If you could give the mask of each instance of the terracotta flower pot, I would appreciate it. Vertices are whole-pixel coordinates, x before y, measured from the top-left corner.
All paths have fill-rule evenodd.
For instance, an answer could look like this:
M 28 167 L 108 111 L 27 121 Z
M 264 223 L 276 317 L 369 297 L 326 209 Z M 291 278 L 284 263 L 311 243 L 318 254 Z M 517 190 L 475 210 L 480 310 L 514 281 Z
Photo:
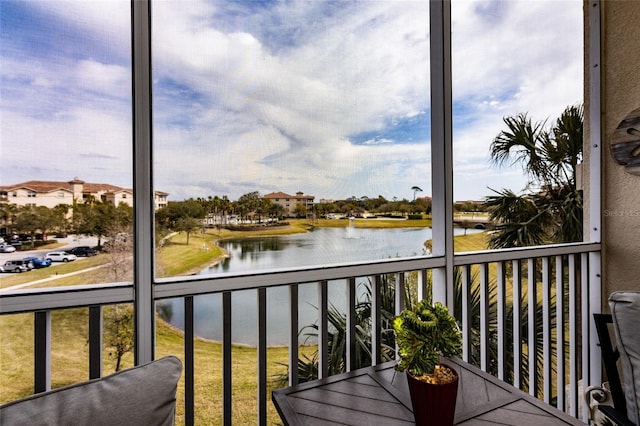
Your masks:
M 447 384 L 433 384 L 422 381 L 407 373 L 407 378 L 415 420 L 417 426 L 448 426 L 453 425 L 455 413 L 455 409 L 459 377 L 453 368 L 446 366 L 455 374 L 455 380 Z

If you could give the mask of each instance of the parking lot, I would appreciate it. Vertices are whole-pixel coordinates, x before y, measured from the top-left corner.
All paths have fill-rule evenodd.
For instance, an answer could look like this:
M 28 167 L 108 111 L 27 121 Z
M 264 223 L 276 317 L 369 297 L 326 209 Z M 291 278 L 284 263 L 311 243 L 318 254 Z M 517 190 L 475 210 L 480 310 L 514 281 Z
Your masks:
M 42 258 L 48 253 L 54 251 L 63 251 L 70 248 L 80 246 L 86 246 L 93 247 L 97 245 L 97 238 L 93 237 L 75 236 L 70 236 L 65 238 L 56 238 L 58 244 L 32 250 L 22 250 L 9 253 L 0 253 L 0 265 L 4 265 L 8 261 L 20 260 L 29 257 L 35 257 Z M 52 269 L 51 276 L 41 279 L 31 281 L 17 285 L 12 285 L 8 282 L 9 287 L 2 288 L 2 291 L 13 290 L 38 284 L 47 281 L 58 279 L 66 276 L 84 272 L 96 268 L 95 266 L 84 269 L 68 274 L 60 274 L 55 270 L 66 263 L 63 262 L 52 262 L 50 266 L 41 269 Z M 8 273 L 0 274 L 0 280 L 7 281 L 8 277 L 17 274 Z M 79 256 L 75 262 L 82 262 L 87 258 Z

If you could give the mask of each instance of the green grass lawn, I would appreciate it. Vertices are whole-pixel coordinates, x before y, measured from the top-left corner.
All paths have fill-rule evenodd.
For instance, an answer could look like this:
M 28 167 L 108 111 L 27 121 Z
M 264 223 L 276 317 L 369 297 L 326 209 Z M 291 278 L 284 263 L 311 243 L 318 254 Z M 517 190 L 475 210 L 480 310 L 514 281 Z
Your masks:
M 488 236 L 486 232 L 482 232 L 480 233 L 472 233 L 465 235 L 459 235 L 454 237 L 454 252 L 463 252 L 485 250 L 487 249 L 487 236 Z
M 0 404 L 33 394 L 33 314 L 17 314 L 0 316 L 1 341 L 0 350 Z M 56 388 L 78 382 L 88 380 L 88 308 L 80 308 L 52 312 L 51 388 Z M 195 386 L 196 424 L 211 425 L 222 424 L 222 348 L 221 343 L 195 338 Z M 256 348 L 234 345 L 233 350 L 233 424 L 257 424 L 256 384 L 257 370 Z M 181 331 L 160 320 L 157 325 L 157 336 L 156 357 L 175 355 L 184 361 L 184 337 Z M 268 378 L 286 372 L 288 349 L 284 347 L 272 347 L 267 350 Z M 180 381 L 178 389 L 177 423 L 184 424 L 184 375 Z M 114 372 L 115 363 L 106 348 L 103 355 L 103 375 Z M 273 406 L 269 403 L 268 416 L 270 424 L 276 424 L 279 418 Z M 133 365 L 132 354 L 127 354 L 123 362 L 125 368 Z M 300 347 L 301 353 L 310 353 L 314 347 Z M 269 392 L 276 381 L 270 380 Z

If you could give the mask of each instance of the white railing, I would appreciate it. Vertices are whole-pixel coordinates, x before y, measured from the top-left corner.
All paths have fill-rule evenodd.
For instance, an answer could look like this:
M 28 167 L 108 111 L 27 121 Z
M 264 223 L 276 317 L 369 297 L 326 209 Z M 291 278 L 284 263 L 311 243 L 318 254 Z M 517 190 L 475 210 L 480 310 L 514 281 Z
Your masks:
M 595 343 L 589 340 L 592 314 L 599 311 L 600 306 L 589 306 L 590 292 L 601 291 L 590 284 L 590 262 L 599 255 L 600 244 L 569 244 L 531 248 L 456 254 L 454 262 L 455 302 L 452 309 L 460 321 L 463 333 L 463 358 L 563 410 L 580 417 L 581 382 L 590 384 L 599 382 L 600 361 Z M 231 424 L 233 404 L 231 301 L 237 291 L 255 290 L 257 312 L 257 418 L 259 424 L 266 424 L 269 401 L 267 369 L 267 289 L 286 286 L 289 293 L 289 384 L 297 384 L 298 342 L 300 329 L 308 324 L 299 324 L 298 309 L 302 302 L 298 290 L 303 284 L 317 287 L 317 321 L 318 377 L 325 377 L 336 369 L 329 362 L 329 334 L 334 331 L 329 324 L 329 290 L 344 289 L 346 348 L 342 361 L 344 370 L 359 368 L 356 357 L 356 316 L 356 304 L 364 299 L 358 287 L 365 283 L 371 287 L 370 357 L 372 365 L 383 361 L 390 345 L 384 343 L 385 311 L 399 312 L 414 297 L 429 297 L 440 284 L 432 281 L 432 271 L 445 265 L 442 258 L 418 257 L 343 265 L 277 270 L 254 274 L 189 277 L 162 280 L 155 284 L 155 301 L 179 298 L 184 301 L 184 402 L 184 423 L 193 424 L 197 415 L 194 401 L 198 400 L 194 385 L 198 372 L 194 365 L 194 298 L 205 294 L 220 293 L 222 300 L 223 335 L 222 340 L 223 361 L 220 367 L 223 385 L 220 412 L 224 424 Z M 113 284 L 0 292 L 0 314 L 34 312 L 34 392 L 42 392 L 51 388 L 51 311 L 62 308 L 89 307 L 89 378 L 100 377 L 102 362 L 102 306 L 120 303 L 134 303 L 135 287 L 129 284 Z M 384 291 L 393 293 L 393 306 L 381 300 Z M 535 360 L 535 368 L 528 368 L 529 360 Z

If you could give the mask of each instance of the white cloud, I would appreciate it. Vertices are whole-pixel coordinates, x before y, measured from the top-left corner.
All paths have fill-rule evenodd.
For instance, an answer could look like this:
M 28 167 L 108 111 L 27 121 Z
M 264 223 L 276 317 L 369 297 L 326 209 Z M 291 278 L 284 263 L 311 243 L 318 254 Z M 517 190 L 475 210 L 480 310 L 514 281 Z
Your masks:
M 85 90 L 99 92 L 105 96 L 114 96 L 123 97 L 131 94 L 131 73 L 130 69 L 119 65 L 105 64 L 92 60 L 82 60 L 78 62 L 76 71 L 77 75 L 77 83 L 78 87 Z

